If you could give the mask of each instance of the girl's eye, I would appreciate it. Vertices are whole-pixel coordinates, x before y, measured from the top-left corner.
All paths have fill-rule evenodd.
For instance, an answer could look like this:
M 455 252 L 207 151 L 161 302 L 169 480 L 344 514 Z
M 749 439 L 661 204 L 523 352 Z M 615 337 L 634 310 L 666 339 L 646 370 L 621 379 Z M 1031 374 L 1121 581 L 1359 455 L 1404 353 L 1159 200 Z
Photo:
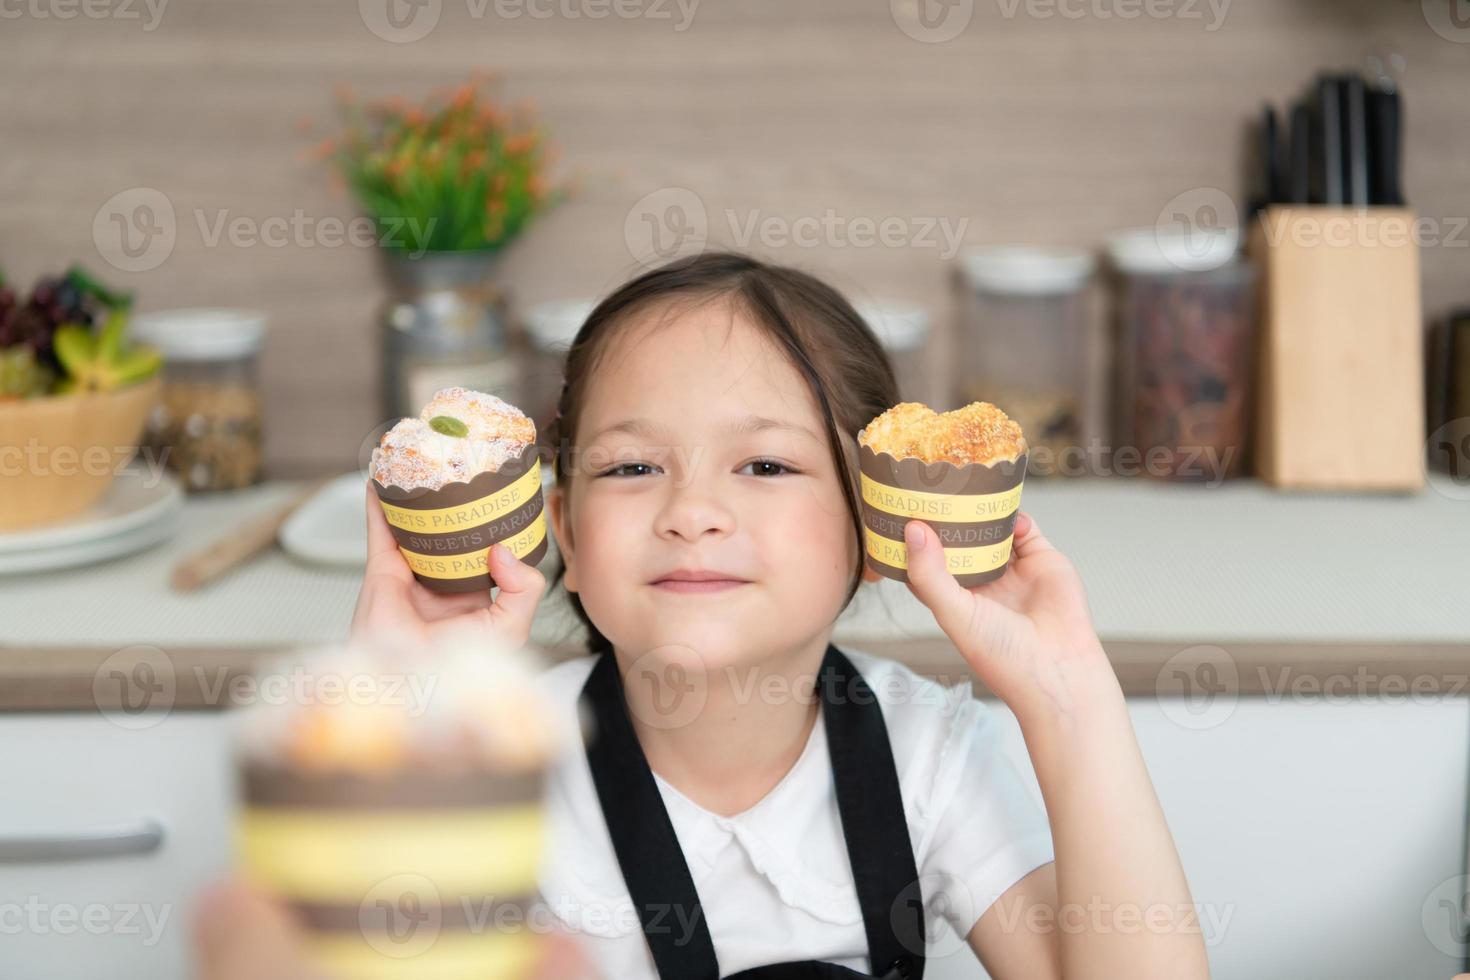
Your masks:
M 754 472 L 750 475 L 759 476 L 777 476 L 783 473 L 796 473 L 797 471 L 781 463 L 771 460 L 755 460 L 741 468 L 742 472 L 747 467 L 754 467 Z
M 619 477 L 647 475 L 657 469 L 652 464 L 634 462 L 618 465 L 598 475 L 601 476 L 610 476 Z M 641 468 L 645 472 L 629 472 L 632 468 Z

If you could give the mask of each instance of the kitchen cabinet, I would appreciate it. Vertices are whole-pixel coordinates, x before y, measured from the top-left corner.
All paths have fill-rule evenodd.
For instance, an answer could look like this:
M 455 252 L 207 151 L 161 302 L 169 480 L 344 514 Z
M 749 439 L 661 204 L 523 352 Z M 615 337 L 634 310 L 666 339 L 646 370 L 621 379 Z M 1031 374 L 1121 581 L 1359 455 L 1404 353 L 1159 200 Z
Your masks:
M 227 712 L 185 712 L 126 718 L 127 728 L 98 712 L 0 715 L 0 970 L 6 980 L 183 980 L 194 975 L 189 960 L 192 895 L 228 868 L 233 797 Z M 150 848 L 150 831 L 161 835 Z

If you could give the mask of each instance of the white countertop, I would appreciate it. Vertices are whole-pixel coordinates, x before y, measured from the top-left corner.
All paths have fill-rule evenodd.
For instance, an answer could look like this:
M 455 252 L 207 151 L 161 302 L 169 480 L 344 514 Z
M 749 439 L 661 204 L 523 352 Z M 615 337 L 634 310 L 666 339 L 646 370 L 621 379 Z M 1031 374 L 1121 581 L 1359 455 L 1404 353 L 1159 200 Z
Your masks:
M 1470 637 L 1470 502 L 1454 496 L 1459 489 L 1437 474 L 1425 490 L 1413 495 L 1287 493 L 1244 480 L 1213 488 L 1138 480 L 1028 481 L 1023 503 L 1055 545 L 1071 557 L 1086 582 L 1099 634 L 1106 640 L 1210 642 L 1463 642 Z M 185 506 L 177 535 L 146 552 L 81 569 L 0 577 L 0 646 L 267 646 L 330 641 L 346 634 L 360 575 L 352 570 L 311 567 L 275 549 L 194 594 L 175 594 L 167 588 L 168 573 L 179 556 L 211 540 L 220 530 L 285 498 L 297 484 L 273 483 L 226 495 L 192 497 Z M 901 585 L 886 580 L 863 588 L 839 623 L 837 639 L 852 641 L 939 637 L 933 618 Z M 544 602 L 532 638 L 547 645 L 575 641 L 574 626 L 559 590 Z

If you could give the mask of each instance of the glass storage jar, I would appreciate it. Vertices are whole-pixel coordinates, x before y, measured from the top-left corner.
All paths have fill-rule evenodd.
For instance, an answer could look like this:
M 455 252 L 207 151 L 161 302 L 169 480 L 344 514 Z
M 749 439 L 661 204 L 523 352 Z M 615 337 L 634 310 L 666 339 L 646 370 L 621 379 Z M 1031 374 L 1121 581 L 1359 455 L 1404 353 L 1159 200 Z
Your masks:
M 143 449 L 178 474 L 187 491 L 235 489 L 255 484 L 261 476 L 263 455 L 263 411 L 257 376 L 258 355 L 268 321 L 264 313 L 246 310 L 212 309 L 179 309 L 138 315 L 130 330 L 137 341 L 157 348 L 164 357 L 162 397 L 146 424 Z
M 1254 391 L 1257 315 L 1254 268 L 1237 257 L 1235 236 L 1221 236 L 1203 252 L 1198 241 L 1183 235 L 1143 228 L 1113 235 L 1108 250 L 1118 274 L 1118 290 L 1113 469 L 1123 475 L 1142 473 L 1163 478 L 1213 482 L 1242 473 L 1246 469 Z
M 1089 289 L 1095 264 L 1092 254 L 1080 250 L 1016 246 L 970 249 L 961 256 L 962 323 L 956 397 L 960 405 L 982 400 L 995 404 L 1021 425 L 1029 446 L 1028 475 L 1079 474 L 1090 472 L 1089 457 L 1102 428 L 1104 363 Z
M 527 343 L 522 351 L 525 365 L 522 381 L 525 402 L 521 407 L 536 423 L 538 435 L 543 435 L 554 415 L 561 387 L 566 355 L 573 340 L 595 305 L 592 300 L 551 300 L 527 308 L 521 318 Z
M 873 301 L 856 305 L 857 310 L 873 331 L 888 356 L 895 373 L 901 401 L 918 401 L 929 403 L 934 400 L 927 363 L 930 314 L 920 306 L 894 301 Z

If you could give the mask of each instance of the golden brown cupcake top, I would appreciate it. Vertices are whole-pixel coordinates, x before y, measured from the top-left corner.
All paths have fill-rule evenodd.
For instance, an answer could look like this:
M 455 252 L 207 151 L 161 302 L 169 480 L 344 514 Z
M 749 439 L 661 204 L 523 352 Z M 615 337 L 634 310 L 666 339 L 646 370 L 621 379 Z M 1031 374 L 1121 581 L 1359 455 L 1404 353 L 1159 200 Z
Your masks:
M 1014 461 L 1027 447 L 1021 427 L 996 406 L 987 402 L 974 402 L 961 408 L 941 414 L 920 403 L 906 402 L 894 406 L 876 418 L 858 434 L 859 443 L 877 452 L 888 453 L 896 458 L 917 457 L 928 463 L 947 462 L 957 465 L 990 464 L 1003 460 Z

